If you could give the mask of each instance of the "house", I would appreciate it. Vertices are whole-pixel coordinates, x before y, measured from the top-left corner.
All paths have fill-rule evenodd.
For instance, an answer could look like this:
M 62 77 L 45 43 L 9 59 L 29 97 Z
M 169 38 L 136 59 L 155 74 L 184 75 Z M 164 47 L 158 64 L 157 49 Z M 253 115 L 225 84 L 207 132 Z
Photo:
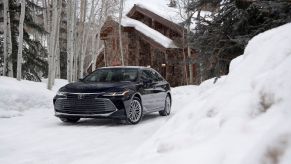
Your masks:
M 183 47 L 182 45 L 186 45 L 186 30 L 178 24 L 157 14 L 149 9 L 139 5 L 134 5 L 127 14 L 127 15 L 123 17 L 121 22 L 122 38 L 124 58 L 124 64 L 129 65 L 146 66 L 151 67 L 158 71 L 166 80 L 170 82 L 171 86 L 178 86 L 187 84 L 186 80 L 189 75 L 189 64 L 192 64 L 193 74 L 193 84 L 197 84 L 201 81 L 197 77 L 197 66 L 195 62 L 196 56 L 195 51 L 191 49 L 191 57 L 187 57 L 187 47 Z M 119 31 L 118 33 L 119 26 L 118 22 L 109 17 L 102 27 L 100 34 L 100 39 L 103 41 L 104 49 L 98 56 L 96 67 L 113 66 L 121 65 L 121 59 L 119 41 Z M 91 65 L 88 70 L 91 71 Z

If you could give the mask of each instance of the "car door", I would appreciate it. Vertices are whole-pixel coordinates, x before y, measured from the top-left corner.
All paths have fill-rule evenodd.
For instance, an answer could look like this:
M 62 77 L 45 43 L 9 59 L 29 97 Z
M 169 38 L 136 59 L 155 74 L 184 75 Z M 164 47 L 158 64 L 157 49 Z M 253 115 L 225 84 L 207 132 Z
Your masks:
M 167 83 L 158 72 L 152 69 L 151 68 L 151 72 L 154 79 L 153 90 L 155 98 L 155 102 L 154 103 L 155 107 L 152 109 L 155 109 L 160 110 L 164 108 L 166 95 L 167 93 L 166 91 Z
M 142 69 L 140 73 L 141 87 L 140 92 L 142 96 L 142 101 L 145 113 L 152 111 L 155 106 L 153 102 L 155 101 L 154 85 L 153 81 L 153 77 L 150 71 L 146 69 Z

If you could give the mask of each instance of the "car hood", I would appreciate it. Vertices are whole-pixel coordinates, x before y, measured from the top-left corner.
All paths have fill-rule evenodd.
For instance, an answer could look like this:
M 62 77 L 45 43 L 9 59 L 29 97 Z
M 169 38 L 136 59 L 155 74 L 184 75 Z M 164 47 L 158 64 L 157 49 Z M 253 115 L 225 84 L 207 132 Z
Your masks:
M 133 82 L 117 82 L 113 83 L 103 82 L 84 82 L 78 81 L 80 82 L 76 82 L 68 84 L 60 89 L 60 91 L 64 92 L 79 93 L 89 93 L 108 92 L 116 92 L 124 90 L 126 88 L 130 88 L 132 89 L 135 85 L 135 83 Z

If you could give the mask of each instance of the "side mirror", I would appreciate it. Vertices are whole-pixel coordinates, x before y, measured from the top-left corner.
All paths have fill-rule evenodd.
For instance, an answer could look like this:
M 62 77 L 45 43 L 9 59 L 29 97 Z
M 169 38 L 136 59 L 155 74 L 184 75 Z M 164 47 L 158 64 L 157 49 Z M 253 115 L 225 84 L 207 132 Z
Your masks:
M 82 82 L 83 80 L 83 78 L 80 78 L 77 80 Z

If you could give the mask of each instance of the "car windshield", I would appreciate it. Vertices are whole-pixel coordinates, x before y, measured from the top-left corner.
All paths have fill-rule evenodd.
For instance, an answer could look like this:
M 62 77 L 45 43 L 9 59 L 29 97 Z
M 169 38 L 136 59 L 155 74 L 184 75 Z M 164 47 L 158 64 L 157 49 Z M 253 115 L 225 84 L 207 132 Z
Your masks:
M 136 81 L 137 79 L 138 73 L 138 69 L 130 68 L 105 68 L 103 69 L 99 69 L 94 72 L 83 79 L 83 81 L 88 82 L 113 82 L 130 81 Z

